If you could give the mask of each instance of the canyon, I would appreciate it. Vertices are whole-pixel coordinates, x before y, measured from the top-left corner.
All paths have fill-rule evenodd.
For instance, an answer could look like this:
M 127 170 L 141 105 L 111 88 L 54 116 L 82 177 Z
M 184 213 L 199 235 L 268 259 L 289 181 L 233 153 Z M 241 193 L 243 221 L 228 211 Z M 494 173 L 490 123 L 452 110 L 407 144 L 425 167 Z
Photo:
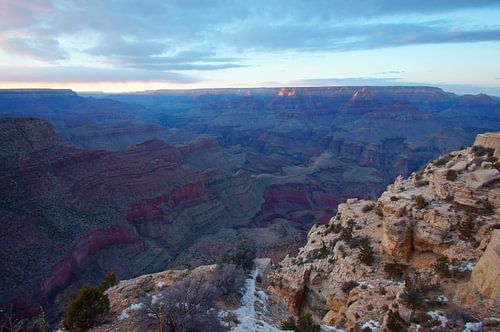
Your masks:
M 12 306 L 18 317 L 32 316 L 42 305 L 55 320 L 59 317 L 66 298 L 84 282 L 95 283 L 111 270 L 124 279 L 173 268 L 189 268 L 214 263 L 242 237 L 256 242 L 257 255 L 279 262 L 288 254 L 295 254 L 305 242 L 308 231 L 314 223 L 328 224 L 346 198 L 378 197 L 397 175 L 407 176 L 444 152 L 472 143 L 478 133 L 499 130 L 500 103 L 487 95 L 458 96 L 433 87 L 328 87 L 323 88 L 282 88 L 155 91 L 131 94 L 78 94 L 70 90 L 0 90 L 0 186 L 1 254 L 0 297 L 4 308 Z

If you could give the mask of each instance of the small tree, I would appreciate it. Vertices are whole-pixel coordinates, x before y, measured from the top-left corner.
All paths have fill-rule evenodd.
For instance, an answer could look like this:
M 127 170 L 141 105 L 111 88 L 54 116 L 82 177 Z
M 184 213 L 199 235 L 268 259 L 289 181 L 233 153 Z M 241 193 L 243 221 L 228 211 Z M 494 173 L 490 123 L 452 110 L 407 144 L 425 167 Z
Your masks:
M 103 293 L 109 289 L 111 287 L 117 284 L 117 280 L 116 276 L 114 272 L 110 272 L 105 276 L 103 280 L 99 286 L 99 288 Z
M 394 311 L 389 311 L 387 319 L 387 328 L 391 331 L 403 331 L 405 326 L 405 322 L 401 317 L 398 311 L 392 312 Z
M 369 239 L 366 238 L 362 240 L 361 245 L 360 251 L 358 256 L 361 262 L 367 265 L 372 265 L 375 259 L 373 252 L 373 248 L 370 245 Z
M 456 180 L 458 176 L 457 177 L 457 172 L 453 170 L 448 170 L 446 174 L 446 179 L 449 181 L 454 181 Z
M 218 265 L 214 271 L 211 275 L 209 281 L 215 289 L 218 297 L 223 300 L 227 303 L 232 303 L 236 302 L 241 298 L 242 294 L 242 288 L 245 281 L 245 275 L 242 269 L 237 267 L 233 264 L 224 264 L 222 265 Z
M 427 207 L 428 205 L 428 203 L 423 196 L 419 195 L 417 196 L 416 197 L 416 206 L 418 209 L 422 209 Z
M 445 256 L 441 256 L 443 257 L 438 258 L 433 266 L 437 273 L 442 276 L 445 277 L 451 277 L 450 267 L 448 258 Z
M 358 282 L 354 280 L 349 280 L 351 281 L 347 281 L 342 284 L 341 287 L 342 292 L 346 294 L 349 294 L 351 290 L 358 286 L 359 286 L 359 284 Z
M 475 229 L 474 216 L 471 214 L 467 214 L 464 221 L 458 223 L 458 230 L 461 238 L 465 240 L 473 240 L 475 233 Z
M 99 316 L 105 313 L 109 310 L 109 299 L 99 288 L 93 287 L 90 285 L 84 285 L 80 290 L 75 300 L 70 303 L 64 315 L 62 323 L 64 328 L 70 331 L 84 331 L 91 328 Z
M 348 243 L 352 240 L 353 227 L 352 225 L 348 225 L 345 227 L 343 227 L 340 235 L 340 239 Z
M 290 330 L 298 332 L 320 332 L 321 330 L 319 325 L 315 324 L 310 313 L 301 313 L 296 319 L 293 317 L 289 317 L 282 325 L 282 330 Z
M 254 266 L 253 260 L 255 259 L 256 255 L 256 251 L 255 244 L 246 239 L 244 239 L 238 243 L 237 247 L 232 249 L 227 252 L 222 259 L 222 262 L 225 263 L 233 264 L 237 266 L 242 268 L 247 271 L 251 270 Z

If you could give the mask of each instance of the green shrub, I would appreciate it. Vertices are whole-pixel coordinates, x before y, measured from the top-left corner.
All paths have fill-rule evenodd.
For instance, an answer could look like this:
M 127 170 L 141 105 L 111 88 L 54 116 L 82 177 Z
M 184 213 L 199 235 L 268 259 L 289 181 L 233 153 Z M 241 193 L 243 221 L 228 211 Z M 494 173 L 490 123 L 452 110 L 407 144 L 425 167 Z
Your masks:
M 117 284 L 117 280 L 116 276 L 114 272 L 110 272 L 105 276 L 103 280 L 99 286 L 99 291 L 100 289 L 103 293 L 113 286 Z
M 94 324 L 97 318 L 103 314 L 109 311 L 109 299 L 99 288 L 93 287 L 90 285 L 84 285 L 80 290 L 75 300 L 70 303 L 64 315 L 62 325 L 66 330 L 73 331 L 85 331 L 91 328 Z
M 365 213 L 366 213 L 374 209 L 375 205 L 376 204 L 371 203 L 369 204 L 368 204 L 364 206 L 363 205 L 362 212 Z
M 322 242 L 322 246 L 317 253 L 316 258 L 317 259 L 323 259 L 327 257 L 329 252 L 324 242 Z
M 443 256 L 439 258 L 438 258 L 434 264 L 433 266 L 436 272 L 440 275 L 444 277 L 450 277 L 451 275 L 448 257 Z
M 353 230 L 353 226 L 349 225 L 345 227 L 344 226 L 341 232 L 340 239 L 346 242 L 347 244 L 350 240 L 351 242 Z
M 476 231 L 475 230 L 474 216 L 471 214 L 467 214 L 464 221 L 460 222 L 458 225 L 458 230 L 461 238 L 465 240 L 473 240 Z
M 416 197 L 416 206 L 418 209 L 422 209 L 427 207 L 429 204 L 425 199 L 423 196 L 419 195 L 417 196 Z
M 415 182 L 415 186 L 417 187 L 421 187 L 429 185 L 429 181 L 427 180 L 418 180 Z
M 458 176 L 457 177 L 457 172 L 453 170 L 448 170 L 446 174 L 446 179 L 449 181 L 454 181 L 456 180 Z
M 405 327 L 405 322 L 401 317 L 398 311 L 392 312 L 394 311 L 389 311 L 387 321 L 387 328 L 391 331 L 403 331 Z
M 359 284 L 357 281 L 351 280 L 350 281 L 344 282 L 341 287 L 341 290 L 346 294 L 348 294 L 350 291 L 360 285 Z
M 402 278 L 407 267 L 406 265 L 401 264 L 394 262 L 393 263 L 389 263 L 385 264 L 384 269 L 385 274 L 388 279 L 394 279 L 398 280 Z
M 310 313 L 301 313 L 296 319 L 293 317 L 289 317 L 281 326 L 283 330 L 290 330 L 298 332 L 320 332 L 321 330 L 319 325 L 315 324 Z
M 225 263 L 233 264 L 237 266 L 242 268 L 247 271 L 251 270 L 254 266 L 253 260 L 255 259 L 256 255 L 256 249 L 254 243 L 253 243 L 245 239 L 240 241 L 236 247 L 230 250 L 226 253 L 222 259 L 222 262 Z
M 361 246 L 359 254 L 359 260 L 363 263 L 367 265 L 372 265 L 375 259 L 373 252 L 373 248 L 370 245 L 369 239 L 363 239 L 361 243 Z

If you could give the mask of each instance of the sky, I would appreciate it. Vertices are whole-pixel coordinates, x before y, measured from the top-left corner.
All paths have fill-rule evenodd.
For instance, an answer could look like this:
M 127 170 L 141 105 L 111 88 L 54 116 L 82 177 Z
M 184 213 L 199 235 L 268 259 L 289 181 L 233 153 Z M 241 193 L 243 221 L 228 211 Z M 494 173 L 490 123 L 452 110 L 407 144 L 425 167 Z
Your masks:
M 459 94 L 481 92 L 500 96 L 500 1 L 474 0 L 302 0 L 231 1 L 221 0 L 71 0 L 52 1 L 0 0 L 0 88 L 69 88 L 79 91 L 98 91 L 113 92 L 187 88 L 283 86 L 376 85 L 433 85 Z

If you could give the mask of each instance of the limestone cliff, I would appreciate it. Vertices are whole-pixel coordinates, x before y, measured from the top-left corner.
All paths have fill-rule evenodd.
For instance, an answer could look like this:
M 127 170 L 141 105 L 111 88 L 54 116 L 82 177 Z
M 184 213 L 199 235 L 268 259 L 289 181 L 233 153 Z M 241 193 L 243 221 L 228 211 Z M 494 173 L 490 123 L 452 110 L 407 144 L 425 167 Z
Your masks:
M 407 179 L 397 178 L 376 201 L 349 199 L 338 207 L 338 214 L 326 225 L 316 225 L 309 231 L 307 243 L 295 257 L 286 257 L 268 276 L 269 288 L 294 312 L 309 311 L 319 320 L 333 326 L 350 330 L 380 330 L 409 329 L 415 331 L 428 328 L 450 331 L 478 328 L 488 331 L 499 328 L 500 298 L 498 248 L 500 220 L 500 176 L 497 157 L 500 141 L 500 133 L 489 133 L 478 136 L 475 146 L 450 153 L 428 164 Z

